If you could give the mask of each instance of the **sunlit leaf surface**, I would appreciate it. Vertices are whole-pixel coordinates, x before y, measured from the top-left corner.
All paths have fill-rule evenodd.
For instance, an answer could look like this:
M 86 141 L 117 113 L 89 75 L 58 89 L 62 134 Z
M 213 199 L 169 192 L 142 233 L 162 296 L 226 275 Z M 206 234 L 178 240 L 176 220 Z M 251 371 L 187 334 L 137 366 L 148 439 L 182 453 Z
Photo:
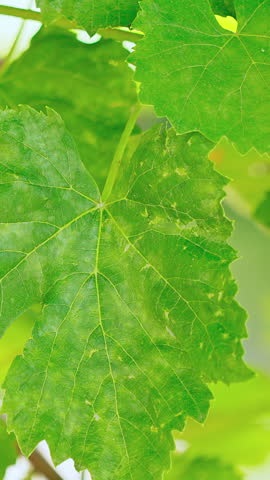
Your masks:
M 141 99 L 144 104 L 153 104 L 159 116 L 167 116 L 179 134 L 197 130 L 216 143 L 223 134 L 232 140 L 241 152 L 246 152 L 252 147 L 256 147 L 262 153 L 270 151 L 269 121 L 270 101 L 269 79 L 270 71 L 270 42 L 269 29 L 270 1 L 260 0 L 234 0 L 238 24 L 237 33 L 226 31 L 217 22 L 208 0 L 187 1 L 183 0 L 142 0 L 141 5 L 142 10 L 133 26 L 145 32 L 145 38 L 138 43 L 136 53 L 130 58 L 137 64 L 136 78 L 141 84 Z
M 1 145 L 1 252 L 1 331 L 32 304 L 43 303 L 43 315 L 36 322 L 31 340 L 27 343 L 23 356 L 15 358 L 5 384 L 4 412 L 8 413 L 8 428 L 15 431 L 23 451 L 27 456 L 41 439 L 48 440 L 55 463 L 73 457 L 78 470 L 88 467 L 94 479 L 105 480 L 117 478 L 132 480 L 161 479 L 163 470 L 169 468 L 169 452 L 173 447 L 171 429 L 182 430 L 187 415 L 202 423 L 207 415 L 211 394 L 205 382 L 218 379 L 228 382 L 247 378 L 251 375 L 242 361 L 241 337 L 245 336 L 245 313 L 234 300 L 236 288 L 228 266 L 236 254 L 226 241 L 232 229 L 220 205 L 226 180 L 216 172 L 208 159 L 209 143 L 201 135 L 176 136 L 174 132 L 159 126 L 143 135 L 133 156 L 126 156 L 110 198 L 104 203 L 96 185 L 81 163 L 74 143 L 58 115 L 51 111 L 46 115 L 22 106 L 18 111 L 2 111 L 0 117 Z

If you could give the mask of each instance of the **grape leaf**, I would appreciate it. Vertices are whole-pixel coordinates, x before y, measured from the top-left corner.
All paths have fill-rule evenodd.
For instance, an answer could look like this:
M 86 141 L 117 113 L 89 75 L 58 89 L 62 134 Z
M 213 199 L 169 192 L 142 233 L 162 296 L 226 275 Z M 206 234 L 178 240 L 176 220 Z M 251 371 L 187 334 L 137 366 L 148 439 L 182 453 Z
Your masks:
M 130 107 L 136 100 L 136 93 L 135 84 L 132 80 L 132 72 L 125 62 L 127 52 L 119 43 L 109 40 L 104 40 L 92 45 L 87 45 L 78 41 L 73 34 L 60 29 L 40 31 L 33 40 L 30 49 L 18 60 L 11 67 L 0 79 L 0 104 L 12 107 L 18 104 L 27 104 L 36 108 L 44 110 L 48 106 L 58 111 L 63 118 L 68 128 L 75 138 L 83 161 L 100 186 L 102 186 L 111 160 L 111 156 L 116 147 L 129 115 Z M 24 87 L 31 84 L 29 89 Z
M 110 27 L 127 26 L 131 24 L 135 17 L 138 9 L 138 0 L 119 0 L 116 2 L 113 0 L 100 0 L 98 3 L 93 0 L 36 0 L 37 6 L 41 8 L 44 20 L 49 23 L 54 21 L 61 17 L 65 17 L 71 21 L 75 21 L 78 25 L 83 27 L 91 33 L 95 33 L 100 28 Z
M 215 14 L 223 16 L 230 16 L 235 17 L 235 13 L 234 2 L 233 0 L 211 0 L 211 2 L 212 8 Z
M 16 457 L 17 459 L 16 450 L 16 446 L 15 439 L 13 434 L 8 434 L 6 430 L 6 426 L 0 417 L 0 478 L 3 479 L 6 471 L 7 467 L 16 463 Z
M 117 478 L 139 480 L 161 479 L 162 471 L 170 465 L 169 451 L 173 448 L 171 429 L 183 429 L 186 415 L 201 422 L 205 420 L 211 396 L 205 381 L 221 379 L 227 382 L 248 378 L 251 374 L 242 361 L 241 337 L 245 336 L 245 313 L 234 299 L 236 287 L 228 267 L 236 252 L 225 242 L 231 231 L 231 223 L 225 218 L 220 204 L 226 180 L 216 172 L 208 158 L 209 142 L 199 135 L 176 136 L 173 130 L 158 126 L 141 137 L 139 145 L 132 158 L 126 157 L 111 196 L 104 205 L 96 186 L 80 162 L 75 145 L 59 117 L 50 110 L 47 116 L 25 107 L 16 112 L 8 110 L 0 114 L 2 184 L 1 201 L 2 299 L 1 330 L 32 303 L 43 302 L 43 313 L 35 325 L 32 338 L 26 345 L 24 354 L 13 362 L 5 383 L 6 392 L 3 411 L 8 414 L 8 429 L 16 432 L 22 450 L 27 456 L 41 439 L 47 439 L 56 464 L 72 456 L 78 469 L 89 468 L 93 479 L 106 480 Z
M 239 151 L 243 153 L 254 147 L 263 152 L 270 151 L 269 121 L 270 101 L 269 79 L 270 71 L 270 40 L 268 23 L 264 20 L 270 16 L 270 2 L 261 0 L 235 0 L 235 5 L 238 23 L 237 33 L 230 33 L 219 25 L 214 16 L 208 0 L 198 0 L 190 2 L 183 0 L 143 0 L 141 4 L 142 10 L 134 24 L 135 28 L 142 30 L 146 36 L 138 44 L 136 53 L 131 57 L 137 66 L 136 79 L 141 83 L 141 99 L 143 103 L 154 105 L 158 116 L 167 116 L 179 134 L 191 131 L 199 131 L 216 143 L 224 134 L 235 143 Z
M 198 457 L 194 459 L 189 462 L 187 460 L 185 463 L 185 456 L 182 460 L 183 465 L 181 469 L 177 470 L 173 470 L 166 478 L 166 480 L 185 480 L 239 480 L 243 479 L 243 475 L 239 472 L 232 466 L 224 463 L 218 458 Z

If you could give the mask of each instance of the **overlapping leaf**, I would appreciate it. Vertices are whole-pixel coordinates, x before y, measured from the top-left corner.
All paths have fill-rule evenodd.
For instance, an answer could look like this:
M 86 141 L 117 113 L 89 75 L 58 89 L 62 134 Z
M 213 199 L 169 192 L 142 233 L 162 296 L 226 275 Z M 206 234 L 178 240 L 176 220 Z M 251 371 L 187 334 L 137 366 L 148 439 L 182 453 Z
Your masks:
M 238 27 L 237 33 L 230 33 L 217 23 L 208 0 L 187 1 L 183 0 L 143 0 L 141 4 L 142 10 L 134 26 L 146 34 L 145 40 L 140 41 L 133 59 L 137 66 L 136 79 L 141 82 L 141 99 L 143 103 L 154 105 L 159 116 L 167 116 L 179 133 L 197 130 L 214 141 L 218 141 L 222 135 L 228 136 L 242 153 L 254 146 L 261 152 L 270 151 L 269 121 L 270 103 L 269 76 L 270 72 L 270 45 L 269 26 L 267 20 L 270 16 L 270 0 L 235 0 L 235 4 Z
M 116 478 L 138 480 L 160 479 L 163 470 L 169 467 L 169 452 L 173 445 L 170 429 L 182 429 L 187 415 L 203 422 L 208 410 L 211 395 L 204 381 L 221 379 L 227 382 L 247 378 L 249 373 L 242 361 L 241 337 L 245 335 L 245 314 L 234 299 L 236 288 L 228 267 L 236 254 L 226 241 L 232 229 L 220 206 L 225 180 L 213 168 L 207 157 L 210 143 L 197 134 L 180 137 L 160 126 L 142 136 L 139 147 L 131 159 L 126 159 L 111 196 L 105 205 L 96 186 L 81 163 L 74 144 L 58 116 L 49 110 L 48 117 L 25 107 L 17 111 L 5 111 L 0 114 L 1 149 L 1 266 L 1 331 L 32 303 L 40 302 L 44 304 L 42 316 L 35 325 L 32 338 L 27 344 L 23 355 L 15 360 L 7 377 L 4 410 L 8 415 L 8 428 L 15 431 L 23 451 L 27 456 L 41 439 L 47 439 L 56 463 L 73 456 L 78 469 L 89 468 L 93 479 L 112 480 Z
M 18 104 L 27 104 L 42 110 L 47 106 L 55 109 L 64 119 L 68 128 L 76 140 L 83 161 L 97 182 L 102 186 L 114 151 L 128 117 L 131 105 L 136 101 L 135 85 L 132 81 L 132 73 L 125 61 L 127 53 L 120 44 L 108 40 L 104 40 L 92 45 L 83 44 L 76 40 L 75 36 L 60 29 L 55 29 L 50 31 L 40 32 L 33 40 L 30 48 L 0 79 L 0 102 L 2 106 L 7 105 L 11 107 Z
M 135 18 L 138 8 L 138 0 L 118 0 L 117 2 L 113 0 L 101 0 L 97 2 L 94 0 L 36 0 L 37 7 L 40 7 L 43 14 L 43 17 L 46 22 L 51 22 L 62 17 L 66 17 L 68 19 L 77 23 L 77 25 L 81 26 L 92 33 L 103 27 L 109 27 L 128 26 Z

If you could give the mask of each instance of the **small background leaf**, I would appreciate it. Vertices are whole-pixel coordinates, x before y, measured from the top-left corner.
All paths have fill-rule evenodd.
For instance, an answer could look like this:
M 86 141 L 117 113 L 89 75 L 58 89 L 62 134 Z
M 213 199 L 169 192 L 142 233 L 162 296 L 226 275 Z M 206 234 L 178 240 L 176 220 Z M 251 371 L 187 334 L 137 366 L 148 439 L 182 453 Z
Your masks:
M 3 479 L 6 470 L 8 466 L 13 465 L 16 461 L 17 457 L 16 450 L 16 442 L 14 434 L 8 434 L 6 430 L 6 426 L 2 418 L 0 418 L 0 478 Z
M 191 460 L 188 455 L 183 455 L 181 459 L 181 465 L 179 461 L 178 468 L 173 470 L 165 476 L 165 480 L 235 480 L 240 480 L 245 477 L 239 472 L 237 472 L 236 468 L 223 462 L 219 458 L 205 457 L 197 457 Z
M 255 214 L 255 218 L 261 223 L 267 227 L 270 228 L 270 192 L 266 192 L 268 193 L 265 196 L 265 197 L 261 203 L 257 208 Z
M 230 142 L 224 137 L 214 148 L 210 154 L 210 158 L 214 161 L 218 171 L 232 180 L 228 186 L 228 192 L 234 191 L 236 194 L 231 197 L 232 202 L 234 207 L 244 211 L 251 215 L 255 216 L 260 223 L 268 227 L 270 226 L 270 208 L 268 197 L 270 189 L 270 158 L 268 154 L 261 155 L 254 149 L 250 150 L 246 155 L 240 155 Z M 239 195 L 239 202 L 237 197 Z
M 243 475 L 239 472 L 237 472 L 236 468 L 223 462 L 219 458 L 203 457 L 198 457 L 191 460 L 188 455 L 184 455 L 182 459 L 182 463 L 178 469 L 174 469 L 167 475 L 165 477 L 166 480 L 235 480 L 239 480 L 243 479 Z

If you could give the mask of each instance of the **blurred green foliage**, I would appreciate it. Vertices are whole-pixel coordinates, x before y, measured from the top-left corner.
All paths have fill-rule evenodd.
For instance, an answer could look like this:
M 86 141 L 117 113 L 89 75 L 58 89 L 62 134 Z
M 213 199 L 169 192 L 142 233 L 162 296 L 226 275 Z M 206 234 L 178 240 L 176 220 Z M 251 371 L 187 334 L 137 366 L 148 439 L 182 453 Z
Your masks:
M 270 436 L 270 382 L 268 378 L 259 374 L 251 380 L 240 384 L 233 384 L 229 387 L 221 383 L 211 387 L 215 397 L 207 421 L 203 426 L 190 419 L 184 432 L 176 434 L 176 438 L 185 439 L 190 445 L 189 454 L 195 457 L 199 455 L 220 456 L 221 452 L 224 461 L 241 465 L 255 465 L 263 462 L 269 452 Z M 176 453 L 176 464 L 181 456 Z
M 7 467 L 15 463 L 17 455 L 16 454 L 16 444 L 14 435 L 12 434 L 9 435 L 6 431 L 6 427 L 4 422 L 0 417 L 0 478 L 2 479 L 5 473 Z
M 186 440 L 188 448 L 184 454 L 176 451 L 172 457 L 172 470 L 166 475 L 165 480 L 174 480 L 178 479 L 185 480 L 215 480 L 233 480 L 238 477 L 232 467 L 220 463 L 215 457 L 221 457 L 226 464 L 243 465 L 258 465 L 265 461 L 269 452 L 270 436 L 270 379 L 261 374 L 259 374 L 248 382 L 227 386 L 220 384 L 211 387 L 215 398 L 207 420 L 203 426 L 190 419 L 184 432 L 175 434 L 176 439 Z
M 198 457 L 190 460 L 189 455 L 187 454 L 183 456 L 181 464 L 178 469 L 173 469 L 165 478 L 165 480 L 234 480 L 241 480 L 244 476 L 239 472 L 232 465 L 228 465 L 222 462 L 217 458 L 202 457 Z
M 224 137 L 214 148 L 210 154 L 210 158 L 214 161 L 219 172 L 231 179 L 228 189 L 228 192 L 234 207 L 251 215 L 255 215 L 258 221 L 266 226 L 270 226 L 270 158 L 267 154 L 261 155 L 255 149 L 251 149 L 247 154 L 241 155 L 228 140 Z

